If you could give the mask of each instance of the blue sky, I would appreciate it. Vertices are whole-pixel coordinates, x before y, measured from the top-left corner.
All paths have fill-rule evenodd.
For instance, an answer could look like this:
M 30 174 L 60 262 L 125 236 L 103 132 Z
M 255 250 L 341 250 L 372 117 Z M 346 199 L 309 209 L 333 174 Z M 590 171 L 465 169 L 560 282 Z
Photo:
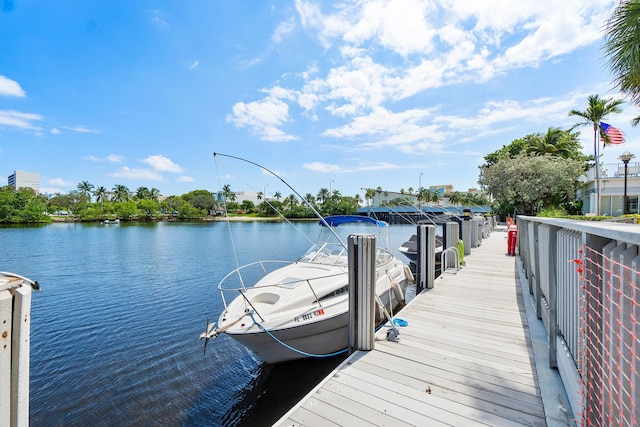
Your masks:
M 323 2 L 314 0 L 270 1 L 90 1 L 0 0 L 0 175 L 9 176 L 15 169 L 40 173 L 42 192 L 70 192 L 82 180 L 98 186 L 156 187 L 163 195 L 182 194 L 195 189 L 217 190 L 228 183 L 234 191 L 280 191 L 285 197 L 292 192 L 255 169 L 227 159 L 223 168 L 212 156 L 215 151 L 255 161 L 277 173 L 301 194 L 316 194 L 321 187 L 338 190 L 344 195 L 364 194 L 363 189 L 380 187 L 389 191 L 450 183 L 460 192 L 476 186 L 483 156 L 529 133 L 544 133 L 550 127 L 570 128 L 577 120 L 567 114 L 572 109 L 585 110 L 589 94 L 618 98 L 602 53 L 603 25 L 616 3 L 611 0 L 552 0 L 360 1 Z M 629 121 L 640 114 L 638 108 L 625 104 L 623 114 L 612 116 L 608 122 L 626 132 L 626 144 L 605 148 L 603 162 L 612 164 L 625 149 L 640 156 L 640 130 L 629 125 Z M 589 128 L 581 129 L 585 153 L 593 153 L 593 137 Z

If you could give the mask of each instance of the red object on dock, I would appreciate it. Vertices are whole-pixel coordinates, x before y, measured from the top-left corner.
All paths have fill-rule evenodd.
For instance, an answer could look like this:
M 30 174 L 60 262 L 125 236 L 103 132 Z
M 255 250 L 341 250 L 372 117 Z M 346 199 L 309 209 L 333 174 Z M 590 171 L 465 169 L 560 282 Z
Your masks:
M 515 256 L 516 245 L 517 237 L 517 226 L 511 224 L 508 228 L 508 249 L 507 254 L 511 256 Z

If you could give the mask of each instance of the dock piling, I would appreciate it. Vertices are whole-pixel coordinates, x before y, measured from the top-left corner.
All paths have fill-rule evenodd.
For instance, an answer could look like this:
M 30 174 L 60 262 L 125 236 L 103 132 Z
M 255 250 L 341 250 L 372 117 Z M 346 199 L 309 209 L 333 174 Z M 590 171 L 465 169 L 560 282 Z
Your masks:
M 355 234 L 348 237 L 349 283 L 349 353 L 358 350 L 373 350 L 375 341 L 375 269 L 376 235 L 369 235 Z
M 434 287 L 435 275 L 435 237 L 436 229 L 434 225 L 430 224 L 421 224 L 417 226 L 417 245 L 416 280 L 416 295 L 426 289 L 430 289 Z

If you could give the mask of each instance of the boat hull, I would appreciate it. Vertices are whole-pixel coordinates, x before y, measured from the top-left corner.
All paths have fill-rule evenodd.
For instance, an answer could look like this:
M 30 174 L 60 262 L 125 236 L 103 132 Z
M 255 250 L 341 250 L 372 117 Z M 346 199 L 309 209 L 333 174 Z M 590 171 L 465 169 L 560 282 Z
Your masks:
M 272 336 L 263 331 L 254 333 L 244 333 L 240 334 L 226 333 L 252 351 L 267 363 L 274 364 L 316 355 L 320 357 L 328 357 L 334 353 L 344 350 L 348 344 L 348 313 L 343 313 L 331 318 L 309 324 L 269 332 Z M 274 337 L 283 342 L 288 346 L 295 349 L 295 352 L 274 339 Z
M 332 317 L 322 318 L 312 322 L 293 327 L 278 329 L 270 329 L 268 333 L 260 329 L 251 333 L 246 332 L 236 333 L 227 330 L 227 335 L 234 339 L 252 351 L 267 363 L 275 364 L 302 358 L 313 357 L 318 358 L 334 356 L 347 349 L 349 342 L 349 313 L 347 309 Z M 385 307 L 391 313 L 405 302 L 393 291 L 387 291 L 379 295 Z M 376 304 L 376 327 L 384 324 L 387 320 Z M 407 282 L 403 282 L 403 292 Z M 248 321 L 253 322 L 250 318 Z

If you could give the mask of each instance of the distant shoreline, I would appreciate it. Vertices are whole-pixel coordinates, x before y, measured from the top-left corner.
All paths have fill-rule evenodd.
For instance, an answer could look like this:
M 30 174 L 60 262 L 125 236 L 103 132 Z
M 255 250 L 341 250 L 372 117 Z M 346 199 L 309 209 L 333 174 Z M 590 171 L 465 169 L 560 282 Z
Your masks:
M 260 221 L 263 222 L 278 222 L 286 220 L 281 217 L 264 217 L 242 216 L 231 216 L 227 217 L 221 216 L 215 217 L 206 217 L 186 219 L 181 219 L 173 217 L 165 217 L 157 219 L 148 220 L 140 219 L 126 220 L 120 219 L 121 222 L 217 222 L 221 221 L 242 222 Z M 93 220 L 83 221 L 78 218 L 66 216 L 51 216 L 52 223 L 102 223 L 106 220 Z M 288 221 L 317 221 L 317 218 L 289 218 Z M 112 219 L 108 221 L 114 221 Z

